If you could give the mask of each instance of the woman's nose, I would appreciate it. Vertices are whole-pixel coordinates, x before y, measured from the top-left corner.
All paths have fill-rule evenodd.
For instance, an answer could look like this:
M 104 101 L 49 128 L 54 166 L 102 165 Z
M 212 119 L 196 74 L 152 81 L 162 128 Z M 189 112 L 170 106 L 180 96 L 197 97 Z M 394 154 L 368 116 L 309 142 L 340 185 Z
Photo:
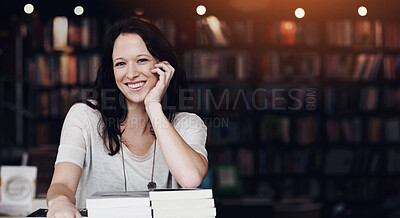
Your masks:
M 128 79 L 132 79 L 138 76 L 139 76 L 140 72 L 138 71 L 140 70 L 135 67 L 131 65 L 128 67 L 128 71 L 126 75 L 126 76 Z

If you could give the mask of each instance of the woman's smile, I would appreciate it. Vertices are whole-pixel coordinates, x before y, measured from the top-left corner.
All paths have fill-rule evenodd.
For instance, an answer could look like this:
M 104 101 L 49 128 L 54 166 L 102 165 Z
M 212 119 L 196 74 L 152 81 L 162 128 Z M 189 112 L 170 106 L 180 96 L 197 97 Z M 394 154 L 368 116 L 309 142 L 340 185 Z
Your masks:
M 144 86 L 146 82 L 145 81 L 142 81 L 138 82 L 132 82 L 126 83 L 126 84 L 129 88 L 131 91 L 138 91 L 142 90 L 142 89 Z

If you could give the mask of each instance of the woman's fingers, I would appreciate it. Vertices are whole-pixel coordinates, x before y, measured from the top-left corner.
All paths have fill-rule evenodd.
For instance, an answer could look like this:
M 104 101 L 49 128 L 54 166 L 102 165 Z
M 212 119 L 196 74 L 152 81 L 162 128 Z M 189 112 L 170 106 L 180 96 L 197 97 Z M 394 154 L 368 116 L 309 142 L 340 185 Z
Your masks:
M 167 87 L 169 84 L 169 83 L 173 76 L 175 70 L 167 61 L 163 61 L 158 63 L 154 66 L 160 69 L 164 72 L 165 76 L 165 80 L 163 80 L 164 83 Z
M 168 61 L 164 61 L 161 63 L 163 63 L 169 68 L 172 73 L 176 70 L 172 67 L 172 66 Z
M 159 76 L 159 81 L 163 83 L 161 84 L 165 84 L 165 72 L 161 69 L 159 68 L 161 67 L 157 67 L 151 70 L 151 72 L 155 74 L 158 74 Z M 157 66 L 156 64 L 155 66 Z
M 163 95 L 167 89 L 172 78 L 175 70 L 167 61 L 161 61 L 163 62 L 159 62 L 154 65 L 155 69 L 151 69 L 151 73 L 158 74 L 158 80 L 154 88 L 150 91 L 146 97 L 145 102 L 145 104 L 149 102 L 153 102 L 155 101 L 160 102 Z

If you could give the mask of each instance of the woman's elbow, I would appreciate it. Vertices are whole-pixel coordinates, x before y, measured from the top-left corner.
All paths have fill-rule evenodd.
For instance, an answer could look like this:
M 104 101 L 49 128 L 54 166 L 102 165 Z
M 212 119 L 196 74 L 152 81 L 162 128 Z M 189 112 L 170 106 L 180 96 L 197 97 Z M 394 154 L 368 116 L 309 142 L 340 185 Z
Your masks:
M 196 169 L 192 169 L 191 168 L 190 173 L 185 173 L 184 175 L 179 181 L 180 186 L 184 188 L 197 188 L 202 182 L 207 173 L 208 169 L 208 161 L 204 158 L 202 158 L 202 163 L 197 165 L 197 167 Z
M 187 174 L 182 178 L 180 183 L 179 184 L 184 188 L 197 188 L 202 182 L 208 170 L 208 164 L 206 161 L 204 165 L 200 169 L 190 172 L 192 173 Z
M 181 188 L 197 188 L 201 184 L 203 180 L 205 175 L 203 175 L 199 173 L 193 173 L 192 175 L 188 175 L 183 178 L 180 182 L 179 184 L 183 187 Z

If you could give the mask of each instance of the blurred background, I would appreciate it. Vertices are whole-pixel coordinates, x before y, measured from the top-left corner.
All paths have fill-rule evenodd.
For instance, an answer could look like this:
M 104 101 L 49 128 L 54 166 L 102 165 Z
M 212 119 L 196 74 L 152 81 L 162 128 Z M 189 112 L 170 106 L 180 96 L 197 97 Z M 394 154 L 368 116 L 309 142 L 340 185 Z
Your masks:
M 145 18 L 159 27 L 175 48 L 187 76 L 189 89 L 183 91 L 185 109 L 201 116 L 208 127 L 207 147 L 210 169 L 201 187 L 213 188 L 219 217 L 400 217 L 400 138 L 400 2 L 396 0 L 375 1 L 371 0 L 262 0 L 191 0 L 149 0 L 145 1 L 125 0 L 79 0 L 65 1 L 16 0 L 4 2 L 0 8 L 0 154 L 0 165 L 33 165 L 38 167 L 36 197 L 44 197 L 51 180 L 62 124 L 68 110 L 75 100 L 83 96 L 94 81 L 99 63 L 106 33 L 115 21 L 132 16 Z

